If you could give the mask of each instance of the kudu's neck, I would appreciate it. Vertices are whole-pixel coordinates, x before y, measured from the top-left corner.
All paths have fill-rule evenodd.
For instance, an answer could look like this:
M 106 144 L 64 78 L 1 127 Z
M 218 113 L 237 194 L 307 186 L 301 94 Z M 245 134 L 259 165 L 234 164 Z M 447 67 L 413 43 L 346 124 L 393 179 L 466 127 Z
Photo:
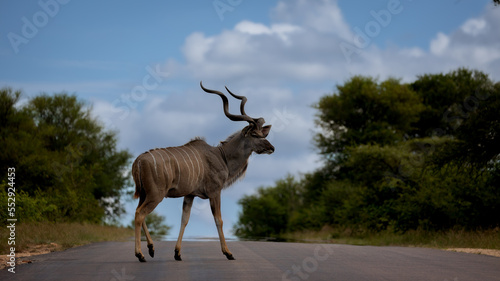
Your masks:
M 246 170 L 248 163 L 248 159 L 252 152 L 251 150 L 245 148 L 244 144 L 240 141 L 241 136 L 236 136 L 227 142 L 223 142 L 219 147 L 220 152 L 221 156 L 228 168 L 229 174 L 229 179 L 236 179 L 240 177 Z
M 219 145 L 218 147 L 219 151 L 221 154 L 221 156 L 226 166 L 228 165 L 227 159 L 224 149 L 223 150 L 222 145 Z

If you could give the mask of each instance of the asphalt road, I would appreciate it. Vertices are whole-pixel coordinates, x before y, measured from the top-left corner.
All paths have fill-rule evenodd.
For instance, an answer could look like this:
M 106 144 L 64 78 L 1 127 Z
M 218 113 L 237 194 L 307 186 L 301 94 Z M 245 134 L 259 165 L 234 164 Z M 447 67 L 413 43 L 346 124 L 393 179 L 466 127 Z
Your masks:
M 103 280 L 110 281 L 133 280 L 310 280 L 398 280 L 454 281 L 477 280 L 500 280 L 500 258 L 481 255 L 451 252 L 433 249 L 396 247 L 383 247 L 294 243 L 254 242 L 228 242 L 228 246 L 237 260 L 227 260 L 220 250 L 219 242 L 195 242 L 187 241 L 183 243 L 182 254 L 183 261 L 174 261 L 174 242 L 155 242 L 155 258 L 148 257 L 145 242 L 141 243 L 147 259 L 147 263 L 140 263 L 134 255 L 133 242 L 110 242 L 98 243 L 34 257 L 31 264 L 17 265 L 15 275 L 4 269 L 0 271 L 0 280 Z

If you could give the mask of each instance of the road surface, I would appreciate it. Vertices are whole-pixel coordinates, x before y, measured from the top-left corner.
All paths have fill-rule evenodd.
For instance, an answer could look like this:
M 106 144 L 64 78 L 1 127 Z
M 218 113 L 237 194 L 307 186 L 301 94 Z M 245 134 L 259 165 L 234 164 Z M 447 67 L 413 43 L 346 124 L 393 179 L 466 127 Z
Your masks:
M 58 252 L 32 257 L 33 263 L 16 266 L 14 275 L 5 269 L 0 271 L 0 280 L 94 280 L 118 281 L 127 280 L 305 280 L 398 280 L 454 281 L 477 280 L 483 281 L 500 280 L 500 258 L 495 257 L 421 248 L 360 246 L 327 244 L 286 243 L 266 242 L 228 242 L 228 246 L 237 260 L 227 260 L 220 250 L 219 242 L 211 241 L 207 242 L 187 241 L 183 243 L 182 254 L 183 261 L 174 261 L 174 241 L 155 242 L 155 258 L 148 257 L 145 242 L 141 243 L 148 262 L 140 263 L 134 255 L 133 242 L 109 242 L 97 243 Z

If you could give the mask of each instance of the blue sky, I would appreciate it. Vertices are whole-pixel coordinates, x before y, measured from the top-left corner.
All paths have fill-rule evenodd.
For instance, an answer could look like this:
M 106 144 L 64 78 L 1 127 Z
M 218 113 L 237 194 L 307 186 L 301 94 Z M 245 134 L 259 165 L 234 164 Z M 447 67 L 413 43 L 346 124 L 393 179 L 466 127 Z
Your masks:
M 206 87 L 223 90 L 224 85 L 248 97 L 247 112 L 253 117 L 264 117 L 273 127 L 269 139 L 276 148 L 276 154 L 252 156 L 246 178 L 223 192 L 222 210 L 226 235 L 232 237 L 231 230 L 240 210 L 237 202 L 244 194 L 253 194 L 258 186 L 268 186 L 288 174 L 299 175 L 313 170 L 321 165 L 311 142 L 314 131 L 314 110 L 310 107 L 323 95 L 329 93 L 353 75 L 368 75 L 381 78 L 396 77 L 409 82 L 421 74 L 447 72 L 462 66 L 482 70 L 494 80 L 500 80 L 500 7 L 494 7 L 489 0 L 418 0 L 337 1 L 333 0 L 247 1 L 243 0 L 187 1 L 94 1 L 58 0 L 23 1 L 0 1 L 0 85 L 23 90 L 23 102 L 41 92 L 54 93 L 63 91 L 76 94 L 93 106 L 93 112 L 108 128 L 118 131 L 119 147 L 129 149 L 135 157 L 149 148 L 181 145 L 196 136 L 204 136 L 209 144 L 214 145 L 245 125 L 229 121 L 222 113 L 220 99 L 200 91 L 198 82 L 202 79 Z M 207 201 L 196 199 L 185 237 L 218 236 Z M 157 209 L 173 227 L 170 237 L 176 237 L 180 222 L 182 199 L 165 199 Z M 132 219 L 136 201 L 125 201 L 128 213 L 122 220 L 127 223 Z M 232 102 L 231 111 L 237 110 L 238 102 Z

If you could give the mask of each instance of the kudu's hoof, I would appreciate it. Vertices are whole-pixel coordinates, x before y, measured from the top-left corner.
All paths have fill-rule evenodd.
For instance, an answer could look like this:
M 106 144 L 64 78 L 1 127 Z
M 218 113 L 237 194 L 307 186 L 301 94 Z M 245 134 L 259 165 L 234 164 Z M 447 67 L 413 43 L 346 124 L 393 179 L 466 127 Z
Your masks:
M 139 260 L 141 262 L 146 262 L 146 260 L 143 254 L 139 253 L 135 255 Z
M 225 254 L 228 260 L 235 260 L 234 256 L 231 254 Z
M 175 254 L 174 256 L 175 260 L 180 261 L 182 261 L 182 259 L 178 250 L 175 250 Z
M 149 246 L 148 244 L 149 254 L 152 258 L 153 256 L 154 258 L 154 248 L 153 244 L 150 244 Z

